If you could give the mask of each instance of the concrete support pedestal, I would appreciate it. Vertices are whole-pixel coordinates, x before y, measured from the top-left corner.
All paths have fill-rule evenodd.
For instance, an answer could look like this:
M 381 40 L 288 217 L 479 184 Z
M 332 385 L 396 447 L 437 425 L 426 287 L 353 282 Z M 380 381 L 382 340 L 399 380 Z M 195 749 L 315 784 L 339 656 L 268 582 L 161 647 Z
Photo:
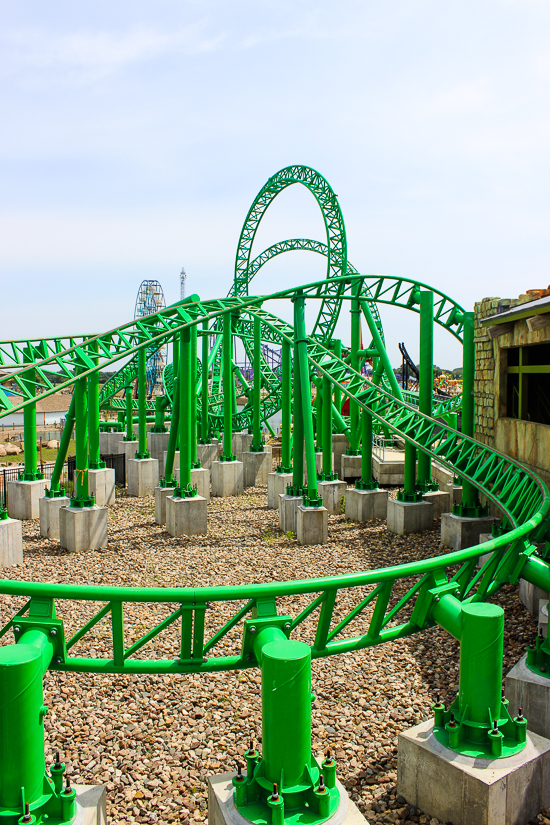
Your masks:
M 388 486 L 403 486 L 404 482 L 404 459 L 394 460 L 383 460 L 373 455 L 372 471 L 375 478 L 379 485 Z
M 406 535 L 431 529 L 433 525 L 433 505 L 427 502 L 402 502 L 388 498 L 387 507 L 387 529 L 391 532 L 397 535 Z
M 440 744 L 433 735 L 433 718 L 399 735 L 397 792 L 406 798 L 408 803 L 418 807 L 430 817 L 457 825 L 524 825 L 550 803 L 550 741 L 532 733 L 528 733 L 526 747 L 519 753 L 511 757 L 488 760 L 462 756 Z
M 211 470 L 212 462 L 218 459 L 218 441 L 214 441 L 208 444 L 197 444 L 197 457 L 200 462 L 202 467 L 205 469 Z
M 183 536 L 205 535 L 207 532 L 207 504 L 206 499 L 198 495 L 191 498 L 175 498 L 172 496 L 166 498 L 166 529 L 169 534 L 176 537 Z
M 297 525 L 296 534 L 299 545 L 316 545 L 328 543 L 328 510 L 324 507 L 306 507 L 299 503 L 297 510 Z
M 135 460 L 135 454 L 138 450 L 139 445 L 139 441 L 135 440 L 136 441 L 118 441 L 118 452 L 125 454 L 126 481 L 128 485 L 128 462 L 130 459 Z
M 341 472 L 342 468 L 341 460 L 342 456 L 350 446 L 349 441 L 345 435 L 336 433 L 332 435 L 333 455 L 333 463 L 334 471 L 338 473 L 338 478 L 342 480 Z
M 63 508 L 59 511 L 60 545 L 72 552 L 84 552 L 89 550 L 102 548 L 107 546 L 107 511 L 105 507 L 95 507 L 75 508 L 69 507 Z
M 272 454 L 271 449 L 267 449 L 261 452 L 243 452 L 242 458 L 243 462 L 243 479 L 244 487 L 251 487 L 266 486 L 268 482 L 268 475 L 271 470 L 272 464 Z
M 158 463 L 157 459 L 150 458 L 148 459 L 129 459 L 127 462 L 127 490 L 129 495 L 140 497 L 151 496 L 155 494 L 155 489 L 158 484 L 159 476 Z
M 164 477 L 164 455 L 167 450 L 170 433 L 157 433 L 151 431 L 147 433 L 147 448 L 152 458 L 157 459 L 159 470 L 159 476 Z
M 124 439 L 124 432 L 100 432 L 100 454 L 107 455 L 115 454 L 121 452 L 119 448 L 119 443 Z
M 239 495 L 243 493 L 244 485 L 243 461 L 224 462 L 220 461 L 212 461 L 212 496 L 225 497 Z
M 346 480 L 353 480 L 361 477 L 362 457 L 360 456 L 354 456 L 343 454 L 341 457 L 341 471 L 338 476 Z
M 161 525 L 166 524 L 166 499 L 174 494 L 174 487 L 163 487 L 157 486 L 155 489 L 155 523 Z
M 232 434 L 232 454 L 235 455 L 238 461 L 242 461 L 243 453 L 249 451 L 252 441 L 253 436 L 245 431 L 243 432 L 237 432 Z
M 388 492 L 380 489 L 374 490 L 361 490 L 353 488 L 347 490 L 346 494 L 345 509 L 346 518 L 355 522 L 364 522 L 376 519 L 386 519 L 388 502 Z
M 66 496 L 52 498 L 44 497 L 39 500 L 40 535 L 49 539 L 59 541 L 60 537 L 60 513 L 61 509 L 70 505 L 70 499 Z
M 443 491 L 433 491 L 422 494 L 423 501 L 430 502 L 433 506 L 433 515 L 434 519 L 441 518 L 442 514 L 451 512 L 451 508 L 450 493 Z
M 471 518 L 456 516 L 451 513 L 444 513 L 441 518 L 441 543 L 455 551 L 478 545 L 481 533 L 490 532 L 495 519 L 492 517 Z
M 456 485 L 452 483 L 447 484 L 446 488 L 450 495 L 451 501 L 451 505 L 457 505 L 461 503 L 462 499 L 462 489 L 463 489 L 461 485 Z
M 526 664 L 526 656 L 525 654 L 509 672 L 505 679 L 505 694 L 509 702 L 509 710 L 512 716 L 516 716 L 520 707 L 527 720 L 528 730 L 546 738 L 550 740 L 550 678 L 538 674 L 530 670 Z
M 207 505 L 210 501 L 210 470 L 200 467 L 202 468 L 191 468 L 191 485 L 197 487 L 198 495 L 206 499 Z
M 523 579 L 520 579 L 519 584 L 519 598 L 532 617 L 538 618 L 540 606 L 539 603 L 540 600 L 548 600 L 549 596 L 544 590 Z
M 32 481 L 8 481 L 7 485 L 8 513 L 11 518 L 23 520 L 39 519 L 39 501 L 44 495 L 45 489 L 49 488 L 50 484 L 49 480 L 36 480 Z
M 22 536 L 22 521 L 9 518 L 0 520 L 0 568 L 16 566 L 23 563 Z
M 292 484 L 293 475 L 292 472 L 286 473 L 270 472 L 268 475 L 267 487 L 268 485 L 268 508 L 273 509 L 279 509 L 279 496 L 285 494 L 287 486 Z
M 110 468 L 104 468 L 100 469 L 92 469 L 88 471 L 88 476 L 89 494 L 94 496 L 96 504 L 100 506 L 109 506 L 115 503 L 115 470 Z
M 244 817 L 234 803 L 234 789 L 232 783 L 235 773 L 227 773 L 208 777 L 208 819 L 209 825 L 249 825 L 250 821 Z M 368 825 L 367 821 L 347 794 L 342 785 L 337 780 L 336 783 L 340 793 L 340 805 L 334 813 L 323 825 Z
M 302 496 L 292 496 L 285 494 L 280 494 L 279 499 L 279 521 L 280 529 L 284 532 L 291 532 L 296 534 L 297 530 L 297 513 L 298 505 L 302 504 Z
M 107 825 L 107 794 L 105 785 L 75 785 L 77 810 L 75 821 L 75 825 Z
M 342 499 L 346 496 L 347 486 L 344 481 L 323 481 L 317 483 L 318 493 L 322 498 L 324 507 L 330 515 L 340 515 L 342 508 Z

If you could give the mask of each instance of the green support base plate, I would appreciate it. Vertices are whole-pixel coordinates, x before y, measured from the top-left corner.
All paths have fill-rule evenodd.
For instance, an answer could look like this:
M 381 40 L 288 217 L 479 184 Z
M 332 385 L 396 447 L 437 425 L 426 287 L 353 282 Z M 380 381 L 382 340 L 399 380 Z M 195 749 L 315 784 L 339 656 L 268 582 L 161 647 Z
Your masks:
M 422 492 L 416 491 L 413 493 L 407 493 L 403 490 L 397 491 L 397 501 L 407 503 L 413 503 L 422 502 L 423 500 L 422 496 L 423 496 Z
M 434 719 L 433 734 L 439 743 L 450 749 L 467 757 L 491 759 L 504 758 L 520 752 L 526 744 L 527 720 L 523 717 L 511 717 L 508 711 L 508 700 L 502 700 L 499 717 L 494 728 L 494 720 L 484 724 L 472 722 L 467 718 L 467 707 L 463 715 L 459 710 L 458 697 L 448 711 L 443 705 L 433 705 Z
M 548 639 L 540 636 L 536 640 L 534 648 L 528 647 L 526 663 L 527 667 L 533 672 L 543 677 L 550 678 L 550 647 Z
M 373 479 L 370 481 L 365 481 L 362 479 L 357 479 L 354 484 L 354 488 L 358 490 L 367 491 L 374 490 L 378 489 L 378 483 Z

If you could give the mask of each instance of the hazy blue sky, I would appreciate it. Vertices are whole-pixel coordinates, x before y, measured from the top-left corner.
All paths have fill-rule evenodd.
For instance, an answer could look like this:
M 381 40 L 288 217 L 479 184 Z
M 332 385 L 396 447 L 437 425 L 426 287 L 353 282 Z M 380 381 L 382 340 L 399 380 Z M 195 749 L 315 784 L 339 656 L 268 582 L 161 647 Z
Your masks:
M 225 295 L 232 279 L 236 242 L 249 205 L 267 177 L 288 164 L 303 163 L 318 169 L 337 191 L 347 227 L 350 259 L 360 271 L 416 277 L 451 294 L 468 308 L 485 295 L 511 296 L 549 283 L 550 7 L 548 0 L 447 0 L 239 2 L 169 0 L 16 2 L 0 1 L 1 136 L 0 143 L 2 338 L 105 330 L 131 318 L 139 282 L 146 277 L 161 281 L 168 303 L 178 299 L 180 266 L 187 267 L 189 289 L 205 298 Z M 287 236 L 324 237 L 321 216 L 310 194 L 295 187 L 279 197 L 261 225 L 256 251 Z M 253 289 L 262 293 L 324 276 L 323 259 L 296 252 L 266 266 Z M 405 339 L 413 356 L 418 350 L 416 318 L 384 312 L 393 363 L 399 362 L 396 341 Z M 437 335 L 436 362 L 452 368 L 459 362 L 458 350 L 449 335 Z

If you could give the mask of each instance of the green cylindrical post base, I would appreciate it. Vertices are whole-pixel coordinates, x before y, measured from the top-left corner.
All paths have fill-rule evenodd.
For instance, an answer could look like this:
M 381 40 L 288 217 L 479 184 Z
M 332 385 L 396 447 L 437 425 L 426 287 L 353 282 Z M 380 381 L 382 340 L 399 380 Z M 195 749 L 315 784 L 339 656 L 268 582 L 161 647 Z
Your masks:
M 417 502 L 422 501 L 422 492 L 416 489 L 416 447 L 406 440 L 405 445 L 404 480 L 404 490 L 397 493 L 397 500 L 403 502 Z

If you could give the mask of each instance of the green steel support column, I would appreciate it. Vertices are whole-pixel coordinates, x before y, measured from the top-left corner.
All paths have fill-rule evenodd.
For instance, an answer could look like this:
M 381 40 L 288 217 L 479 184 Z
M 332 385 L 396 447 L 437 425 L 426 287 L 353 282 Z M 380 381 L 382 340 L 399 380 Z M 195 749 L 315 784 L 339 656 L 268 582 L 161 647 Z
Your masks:
M 422 501 L 422 492 L 416 489 L 416 464 L 417 450 L 410 442 L 406 441 L 405 446 L 404 477 L 404 490 L 397 493 L 397 500 L 405 502 L 417 502 Z
M 94 498 L 89 496 L 88 475 L 88 442 L 87 419 L 87 380 L 85 377 L 76 379 L 74 387 L 75 403 L 75 443 L 76 459 L 74 493 L 70 503 L 70 507 L 87 507 L 95 505 Z
M 261 427 L 261 365 L 261 322 L 260 317 L 254 314 L 254 335 L 253 368 L 254 381 L 253 390 L 253 436 L 250 448 L 250 452 L 263 452 L 264 450 Z
M 45 496 L 51 498 L 65 496 L 65 490 L 60 489 L 60 480 L 74 428 L 75 416 L 75 393 L 73 392 L 69 408 L 65 418 L 65 423 L 51 479 L 50 489 L 45 488 Z
M 197 399 L 196 395 L 197 381 L 197 340 L 198 328 L 196 324 L 191 328 L 191 361 L 190 365 L 191 371 L 191 391 L 190 414 L 190 436 L 191 468 L 200 468 L 202 464 L 198 461 L 197 448 Z
M 313 380 L 313 385 L 316 389 L 315 400 L 315 438 L 316 452 L 322 452 L 323 446 L 323 388 L 323 378 L 320 376 L 316 376 Z
M 322 399 L 323 397 L 322 409 L 322 479 L 326 481 L 336 480 L 338 476 L 333 470 L 332 433 L 332 401 L 331 384 L 330 380 L 327 376 L 323 376 L 322 383 Z
M 392 394 L 400 400 L 403 400 L 402 390 L 397 381 L 384 345 L 369 308 L 368 302 L 365 298 L 360 301 L 363 313 L 373 339 L 376 348 L 379 354 L 380 360 L 383 366 L 384 371 L 392 389 Z
M 373 435 L 372 415 L 366 410 L 362 409 L 361 413 L 362 433 L 362 443 L 361 478 L 355 481 L 355 488 L 362 490 L 370 490 L 378 488 L 378 484 L 374 479 L 372 473 Z
M 342 400 L 340 388 L 334 387 L 334 404 L 337 411 L 340 415 L 342 406 Z M 339 358 L 341 358 L 342 352 L 342 343 L 340 339 L 335 339 L 333 342 L 333 351 L 335 355 Z
M 133 400 L 132 387 L 126 387 L 125 395 L 126 407 L 126 434 L 123 440 L 126 441 L 134 441 L 133 422 Z
M 361 324 L 361 311 L 359 297 L 358 299 L 363 283 L 359 282 L 353 285 L 353 297 L 350 310 L 351 318 L 351 338 L 350 365 L 355 371 L 359 370 L 359 359 Z M 345 451 L 347 455 L 359 455 L 359 443 L 358 439 L 359 423 L 359 406 L 350 398 L 350 431 L 351 435 L 349 448 Z
M 191 358 L 192 346 L 191 342 L 192 334 L 190 327 L 185 327 L 180 335 L 179 370 L 180 377 L 179 388 L 180 393 L 179 416 L 180 473 L 179 483 L 174 493 L 174 497 L 185 498 L 195 496 L 198 489 L 191 486 L 191 407 L 194 400 L 192 393 L 193 387 L 192 381 Z
M 276 470 L 280 472 L 290 472 L 292 468 L 291 461 L 291 421 L 292 417 L 291 402 L 292 391 L 291 378 L 291 346 L 289 341 L 283 337 L 282 354 L 282 426 L 281 464 Z
M 302 396 L 300 380 L 300 367 L 297 344 L 295 335 L 294 345 L 293 366 L 293 431 L 292 466 L 293 476 L 292 485 L 287 488 L 287 495 L 298 496 L 303 495 L 306 491 L 304 487 L 304 428 L 302 410 Z
M 474 312 L 465 312 L 464 317 L 463 340 L 463 382 L 462 405 L 462 433 L 474 438 L 474 415 L 475 411 L 474 388 L 475 361 L 474 324 Z M 478 517 L 487 513 L 487 508 L 480 506 L 477 490 L 471 483 L 463 478 L 462 483 L 462 499 L 460 504 L 453 506 L 453 513 L 460 516 L 469 517 Z
M 160 480 L 160 487 L 172 488 L 176 486 L 176 482 L 173 473 L 174 457 L 178 445 L 179 431 L 179 410 L 180 406 L 179 377 L 179 336 L 175 334 L 173 342 L 173 377 L 172 416 L 171 420 L 167 452 L 164 470 L 164 478 Z
M 223 398 L 224 420 L 224 445 L 223 454 L 220 459 L 222 461 L 235 461 L 237 457 L 232 454 L 232 430 L 233 396 L 235 390 L 232 365 L 232 350 L 233 346 L 232 325 L 231 313 L 228 311 L 223 316 Z
M 419 410 L 428 416 L 432 417 L 433 397 L 433 309 L 434 301 L 433 292 L 423 290 L 420 294 L 420 353 L 419 376 Z M 438 485 L 431 482 L 431 457 L 421 450 L 418 455 L 418 467 L 417 488 L 423 492 L 427 492 L 438 489 Z
M 322 500 L 317 491 L 317 474 L 315 460 L 315 448 L 313 430 L 311 391 L 307 355 L 307 338 L 305 322 L 305 297 L 300 293 L 294 300 L 294 322 L 295 342 L 298 358 L 302 416 L 308 481 L 307 490 L 307 495 L 304 495 L 304 506 L 315 507 L 322 507 Z
M 24 473 L 19 477 L 26 481 L 30 481 L 44 479 L 44 474 L 37 471 L 37 454 L 36 403 L 34 402 L 23 408 L 24 436 Z M 30 395 L 35 396 L 36 392 L 35 383 L 35 370 L 30 370 L 24 380 Z M 24 358 L 27 363 L 32 362 L 32 355 L 28 349 L 25 349 Z
M 200 443 L 204 444 L 209 443 L 210 438 L 208 409 L 209 403 L 209 366 L 208 362 L 209 350 L 209 337 L 208 332 L 209 328 L 209 324 L 208 320 L 203 320 L 202 325 L 202 365 L 201 382 L 201 434 Z
M 159 433 L 164 433 L 168 430 L 165 425 L 165 412 L 168 402 L 166 396 L 159 396 L 161 395 L 155 397 L 155 408 L 154 427 L 152 428 L 152 432 Z
M 138 352 L 138 450 L 134 456 L 139 459 L 146 459 L 151 457 L 147 449 L 147 433 L 146 429 L 147 403 L 146 358 L 146 350 L 143 346 Z
M 504 612 L 501 607 L 493 604 L 477 602 L 463 604 L 448 592 L 433 602 L 432 615 L 437 622 L 460 641 L 459 695 L 447 711 L 443 705 L 434 705 L 434 734 L 438 741 L 454 750 L 469 756 L 496 758 L 509 756 L 522 750 L 526 743 L 526 721 L 524 717 L 512 719 L 508 711 L 508 703 L 502 696 Z
M 106 463 L 101 460 L 100 453 L 99 403 L 99 375 L 97 370 L 88 376 L 88 420 L 89 442 L 89 469 L 101 469 L 106 467 Z M 91 357 L 97 366 L 99 362 L 98 351 L 98 341 L 90 343 Z

